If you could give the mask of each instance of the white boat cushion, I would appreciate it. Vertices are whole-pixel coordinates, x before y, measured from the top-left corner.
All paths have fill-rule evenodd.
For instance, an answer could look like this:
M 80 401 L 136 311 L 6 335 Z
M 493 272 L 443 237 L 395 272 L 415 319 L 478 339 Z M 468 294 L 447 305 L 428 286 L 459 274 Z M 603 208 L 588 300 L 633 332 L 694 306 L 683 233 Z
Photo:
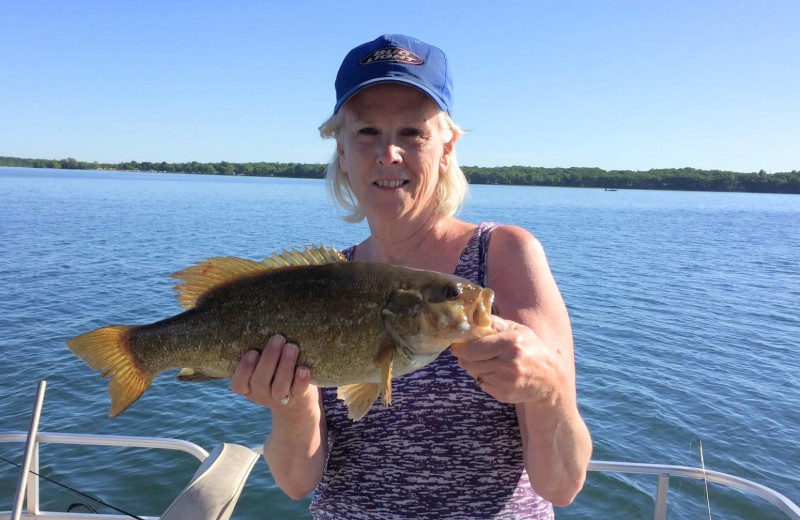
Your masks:
M 250 449 L 240 445 L 226 443 L 219 446 L 203 461 L 188 485 L 176 498 L 162 515 L 159 520 L 225 520 L 229 519 L 246 481 L 259 455 Z

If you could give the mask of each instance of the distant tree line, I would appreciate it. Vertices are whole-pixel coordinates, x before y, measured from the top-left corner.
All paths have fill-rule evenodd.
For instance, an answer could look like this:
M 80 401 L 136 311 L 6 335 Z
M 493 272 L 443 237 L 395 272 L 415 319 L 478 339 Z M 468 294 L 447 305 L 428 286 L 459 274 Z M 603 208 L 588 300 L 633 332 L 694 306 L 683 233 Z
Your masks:
M 683 190 L 688 191 L 729 191 L 800 194 L 800 171 L 767 174 L 764 170 L 752 173 L 744 173 L 716 170 L 703 170 L 692 168 L 668 169 L 653 169 L 645 171 L 615 170 L 603 170 L 599 168 L 551 168 L 512 166 L 508 167 L 473 167 L 463 168 L 471 184 L 499 184 L 606 188 L 613 189 Z
M 251 163 L 230 163 L 225 161 L 214 163 L 200 163 L 196 161 L 185 163 L 149 162 L 130 161 L 119 163 L 106 163 L 78 161 L 73 158 L 56 160 L 42 159 L 31 159 L 7 157 L 0 157 L 0 166 L 6 166 L 61 169 L 106 170 L 175 173 L 184 173 L 214 175 L 234 175 L 271 177 L 324 178 L 325 165 L 319 164 L 285 163 L 269 163 L 265 162 Z
M 628 189 L 682 190 L 691 191 L 729 191 L 800 194 L 800 171 L 776 173 L 767 173 L 763 170 L 751 173 L 686 168 L 674 169 L 652 169 L 647 171 L 609 170 L 582 167 L 552 168 L 515 166 L 497 167 L 462 167 L 471 184 L 523 185 Z M 73 158 L 55 160 L 0 157 L 0 166 L 66 169 L 109 170 L 220 175 L 234 175 L 267 177 L 324 178 L 324 164 L 259 162 L 253 163 L 232 163 L 226 162 L 208 163 L 190 162 L 186 163 L 148 162 L 129 161 L 115 164 L 77 161 Z

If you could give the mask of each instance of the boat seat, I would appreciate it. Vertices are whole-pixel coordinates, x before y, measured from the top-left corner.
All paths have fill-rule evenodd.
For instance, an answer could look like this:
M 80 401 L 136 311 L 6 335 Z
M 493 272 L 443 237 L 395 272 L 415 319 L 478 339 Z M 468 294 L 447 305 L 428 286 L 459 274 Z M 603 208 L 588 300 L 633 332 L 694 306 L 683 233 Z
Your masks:
M 159 520 L 225 520 L 229 519 L 247 479 L 259 455 L 250 449 L 240 445 L 226 443 L 217 447 L 202 463 L 187 486 L 168 507 Z

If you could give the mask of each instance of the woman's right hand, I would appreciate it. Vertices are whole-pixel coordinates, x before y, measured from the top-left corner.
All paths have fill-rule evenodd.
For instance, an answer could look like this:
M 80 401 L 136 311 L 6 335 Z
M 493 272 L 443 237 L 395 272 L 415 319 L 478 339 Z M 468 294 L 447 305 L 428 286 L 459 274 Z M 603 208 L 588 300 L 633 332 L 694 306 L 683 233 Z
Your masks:
M 262 353 L 252 350 L 247 352 L 237 367 L 231 379 L 231 389 L 236 393 L 242 395 L 253 402 L 272 409 L 273 413 L 310 411 L 319 409 L 319 392 L 317 387 L 310 384 L 311 375 L 309 369 L 303 366 L 296 366 L 299 350 L 297 344 L 289 343 L 280 334 L 270 337 Z
M 291 498 L 298 500 L 308 495 L 321 481 L 325 464 L 325 447 L 327 443 L 327 428 L 319 388 L 310 384 L 311 374 L 307 367 L 297 365 L 299 350 L 297 345 L 287 342 L 283 336 L 276 335 L 269 338 L 261 355 L 255 350 L 247 352 L 237 367 L 231 379 L 231 389 L 253 402 L 271 409 L 271 429 L 264 445 L 264 456 L 276 483 Z

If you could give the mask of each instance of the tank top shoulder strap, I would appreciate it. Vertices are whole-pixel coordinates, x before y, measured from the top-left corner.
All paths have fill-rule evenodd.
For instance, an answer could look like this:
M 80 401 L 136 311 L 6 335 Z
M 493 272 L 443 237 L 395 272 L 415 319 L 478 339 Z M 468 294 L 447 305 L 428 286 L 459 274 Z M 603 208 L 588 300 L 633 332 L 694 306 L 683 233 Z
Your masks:
M 340 251 L 343 256 L 349 261 L 352 260 L 352 257 L 354 253 L 356 246 L 357 245 L 353 245 L 349 247 Z
M 493 222 L 482 222 L 476 228 L 472 236 L 463 251 L 456 267 L 454 274 L 467 279 L 482 286 L 486 286 L 486 276 L 488 249 L 492 231 L 496 228 L 498 224 Z

